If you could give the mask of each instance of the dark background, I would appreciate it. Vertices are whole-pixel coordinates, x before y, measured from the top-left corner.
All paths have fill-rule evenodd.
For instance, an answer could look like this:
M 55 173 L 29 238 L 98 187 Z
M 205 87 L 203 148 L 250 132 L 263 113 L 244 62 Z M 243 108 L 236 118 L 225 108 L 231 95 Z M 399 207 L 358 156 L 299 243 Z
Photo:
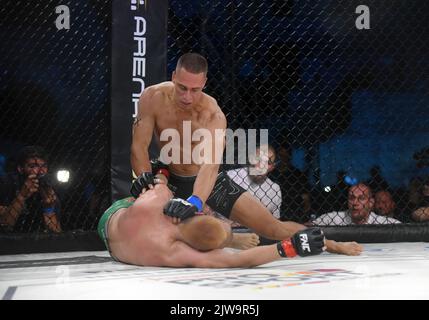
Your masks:
M 227 116 L 229 128 L 268 128 L 273 145 L 291 144 L 293 152 L 293 163 L 307 175 L 315 194 L 323 194 L 323 187 L 336 183 L 336 174 L 340 169 L 360 180 L 368 180 L 370 168 L 378 164 L 384 177 L 406 202 L 410 181 L 429 172 L 424 158 L 418 158 L 415 154 L 429 146 L 429 43 L 429 3 L 423 0 L 401 1 L 397 0 L 365 1 L 370 10 L 370 30 L 357 30 L 355 9 L 362 1 L 287 1 L 283 0 L 239 1 L 205 1 L 171 0 L 170 4 L 168 30 L 168 80 L 179 55 L 191 50 L 204 54 L 209 60 L 209 79 L 206 91 L 215 97 Z M 69 184 L 58 186 L 62 202 L 62 218 L 65 229 L 94 229 L 98 218 L 110 201 L 110 127 L 109 104 L 111 1 L 81 0 L 59 2 L 50 0 L 18 1 L 5 0 L 0 11 L 0 152 L 6 161 L 5 170 L 13 170 L 15 156 L 20 147 L 30 144 L 42 145 L 50 153 L 51 173 L 61 167 L 72 171 Z M 68 5 L 71 11 L 71 30 L 56 30 L 56 5 Z

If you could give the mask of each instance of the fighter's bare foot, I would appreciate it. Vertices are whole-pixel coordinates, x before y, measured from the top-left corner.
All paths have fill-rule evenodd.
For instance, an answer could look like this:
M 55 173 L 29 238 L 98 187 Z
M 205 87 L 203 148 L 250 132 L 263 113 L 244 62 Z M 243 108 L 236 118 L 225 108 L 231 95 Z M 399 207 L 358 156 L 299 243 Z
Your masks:
M 254 233 L 233 233 L 233 237 L 232 241 L 230 245 L 231 248 L 240 249 L 244 250 L 252 248 L 258 245 L 260 241 L 258 235 Z

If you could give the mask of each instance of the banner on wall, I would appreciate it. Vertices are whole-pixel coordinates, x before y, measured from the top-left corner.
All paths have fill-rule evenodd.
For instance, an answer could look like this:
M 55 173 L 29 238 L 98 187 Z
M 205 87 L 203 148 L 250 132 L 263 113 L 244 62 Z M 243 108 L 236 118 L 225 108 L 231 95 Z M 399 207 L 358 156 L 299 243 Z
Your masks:
M 113 201 L 128 196 L 132 180 L 132 171 L 130 163 L 130 150 L 132 134 L 132 124 L 137 113 L 139 97 L 146 87 L 166 80 L 167 38 L 168 0 L 112 0 L 112 29 L 111 113 L 111 192 Z M 151 156 L 156 156 L 156 150 L 151 146 Z

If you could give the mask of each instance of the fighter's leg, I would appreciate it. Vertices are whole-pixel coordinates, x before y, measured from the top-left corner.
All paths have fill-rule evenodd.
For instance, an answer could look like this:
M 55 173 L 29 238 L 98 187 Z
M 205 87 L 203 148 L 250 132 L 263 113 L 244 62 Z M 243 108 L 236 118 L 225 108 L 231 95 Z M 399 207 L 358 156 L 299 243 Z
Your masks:
M 250 193 L 240 186 L 235 183 L 226 173 L 220 172 L 212 192 L 206 202 L 209 206 L 229 219 L 237 222 L 251 229 L 260 236 L 270 239 L 277 240 L 283 240 L 288 238 L 300 230 L 305 229 L 304 226 L 291 222 L 282 222 L 276 219 L 260 201 L 253 197 Z
M 227 244 L 227 247 L 238 249 L 249 249 L 256 246 L 260 243 L 259 237 L 257 234 L 249 232 L 233 232 L 231 242 Z M 219 213 L 215 211 L 206 204 L 203 209 L 203 213 L 207 215 L 212 216 L 224 222 L 224 223 L 228 223 L 232 228 L 234 223 L 234 222 L 228 219 Z
M 230 245 L 232 238 L 232 233 L 230 225 L 220 220 L 210 216 L 204 215 L 199 215 L 187 219 L 180 222 L 178 225 L 179 234 L 177 236 L 177 240 L 183 241 L 191 247 L 200 251 L 206 251 L 223 248 Z
M 277 240 L 287 239 L 298 231 L 306 228 L 305 226 L 294 222 L 283 222 L 276 219 L 271 214 L 260 202 L 247 192 L 245 192 L 236 201 L 232 209 L 230 218 L 246 226 L 265 238 Z M 364 248 L 356 242 L 338 242 L 331 240 L 326 240 L 327 251 L 333 253 L 349 255 L 359 255 Z
M 233 206 L 230 217 L 231 220 L 236 221 L 252 230 L 259 235 L 269 239 L 278 240 L 287 239 L 300 230 L 305 229 L 305 226 L 292 222 L 283 222 L 276 219 L 268 210 L 268 209 L 248 192 L 244 192 L 237 200 Z

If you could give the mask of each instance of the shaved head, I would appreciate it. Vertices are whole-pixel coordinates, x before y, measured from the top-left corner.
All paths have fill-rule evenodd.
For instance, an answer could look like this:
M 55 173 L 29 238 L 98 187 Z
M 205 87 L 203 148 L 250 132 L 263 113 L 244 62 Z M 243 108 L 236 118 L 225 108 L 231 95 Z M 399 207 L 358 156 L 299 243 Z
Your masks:
M 179 226 L 180 231 L 184 239 L 183 240 L 190 246 L 200 251 L 206 251 L 223 248 L 231 241 L 232 237 L 231 229 L 229 225 L 211 216 L 201 215 L 203 216 L 195 216 L 182 222 Z
M 195 53 L 186 53 L 180 57 L 177 63 L 176 69 L 176 73 L 181 68 L 182 68 L 191 73 L 195 74 L 204 73 L 206 76 L 208 69 L 208 65 L 207 61 L 204 57 L 199 54 Z

